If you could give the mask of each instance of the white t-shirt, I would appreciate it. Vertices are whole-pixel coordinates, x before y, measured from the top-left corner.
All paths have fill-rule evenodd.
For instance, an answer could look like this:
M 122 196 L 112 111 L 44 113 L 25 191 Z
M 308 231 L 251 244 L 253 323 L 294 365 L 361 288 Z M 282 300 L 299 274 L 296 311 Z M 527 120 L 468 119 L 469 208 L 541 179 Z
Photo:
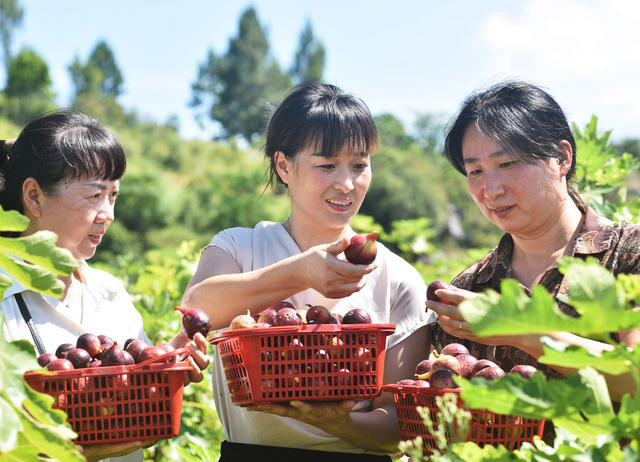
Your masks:
M 366 307 L 374 323 L 396 323 L 396 332 L 387 338 L 387 349 L 391 348 L 425 325 L 435 321 L 435 313 L 425 313 L 426 285 L 417 271 L 408 263 L 378 243 L 377 268 L 370 274 L 363 289 L 343 299 L 327 299 L 314 289 L 308 289 L 288 298 L 296 307 L 319 304 L 325 306 L 335 313 L 343 314 L 355 307 Z M 231 442 L 352 453 L 365 453 L 370 452 L 331 435 L 318 428 L 293 419 L 260 412 L 250 411 L 232 404 L 219 353 L 216 347 L 212 369 L 212 378 L 216 408 L 225 431 L 225 438 Z M 268 266 L 289 257 L 300 253 L 299 247 L 280 223 L 260 222 L 253 228 L 233 228 L 222 231 L 214 237 L 210 244 L 228 252 L 240 266 L 243 273 Z M 371 402 L 358 403 L 355 410 L 366 411 L 370 409 Z
M 78 336 L 84 333 L 105 334 L 122 346 L 128 338 L 136 338 L 151 343 L 144 331 L 142 319 L 132 302 L 121 281 L 106 272 L 92 268 L 84 262 L 82 270 L 85 279 L 82 289 L 82 307 L 67 307 L 57 298 L 28 290 L 0 267 L 0 273 L 10 278 L 14 283 L 4 293 L 1 305 L 4 316 L 3 335 L 7 341 L 25 340 L 34 343 L 29 329 L 22 316 L 14 294 L 21 293 L 47 352 L 54 353 L 61 343 L 71 343 L 75 345 Z M 143 458 L 143 450 L 138 450 L 125 456 L 103 459 L 106 462 L 141 462 Z

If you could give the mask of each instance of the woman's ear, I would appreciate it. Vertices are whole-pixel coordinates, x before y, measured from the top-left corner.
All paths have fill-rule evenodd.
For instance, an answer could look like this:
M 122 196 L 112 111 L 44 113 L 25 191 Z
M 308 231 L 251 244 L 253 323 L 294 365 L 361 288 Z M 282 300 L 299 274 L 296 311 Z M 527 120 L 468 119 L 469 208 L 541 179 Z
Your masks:
M 42 204 L 43 192 L 36 179 L 29 177 L 23 183 L 22 190 L 22 194 L 25 211 L 26 214 L 36 218 L 40 218 L 42 211 Z
M 558 144 L 559 151 L 562 157 L 558 159 L 560 166 L 560 171 L 564 177 L 569 173 L 571 168 L 573 160 L 573 150 L 571 144 L 567 141 L 563 139 Z
M 277 151 L 274 155 L 274 162 L 276 171 L 280 178 L 285 184 L 289 184 L 289 178 L 291 174 L 292 167 L 292 163 L 285 155 L 282 151 Z

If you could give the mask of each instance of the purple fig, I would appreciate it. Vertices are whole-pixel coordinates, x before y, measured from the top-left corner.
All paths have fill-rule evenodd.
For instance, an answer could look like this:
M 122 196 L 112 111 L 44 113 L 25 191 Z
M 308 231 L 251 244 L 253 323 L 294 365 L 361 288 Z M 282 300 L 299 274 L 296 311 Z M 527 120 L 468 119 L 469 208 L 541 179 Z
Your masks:
M 113 345 L 114 342 L 112 338 L 106 335 L 102 334 L 98 335 L 101 345 L 101 346 L 104 350 L 105 349 Z
M 124 348 L 125 350 L 132 341 L 137 340 L 136 338 L 129 338 L 125 341 L 123 349 Z
M 531 378 L 531 377 L 537 370 L 536 368 L 530 365 L 516 365 L 508 372 L 518 374 L 524 378 L 527 379 Z
M 310 305 L 306 313 L 306 319 L 307 323 L 312 324 L 326 324 L 330 323 L 331 318 L 331 314 L 329 310 L 325 306 L 319 305 Z
M 55 353 L 58 358 L 65 358 L 66 355 L 68 351 L 69 351 L 75 347 L 73 344 L 69 343 L 64 343 L 60 345 L 59 345 Z
M 472 372 L 472 376 L 473 376 L 482 369 L 490 367 L 497 366 L 497 364 L 492 361 L 485 359 L 482 359 L 478 360 L 474 367 Z
M 435 280 L 429 284 L 426 295 L 427 299 L 438 302 L 443 301 L 435 294 L 436 290 L 443 289 L 448 289 L 452 287 L 451 285 L 444 281 L 440 280 Z
M 255 320 L 259 323 L 265 323 L 271 325 L 273 325 L 276 313 L 277 313 L 276 310 L 270 307 L 266 309 L 260 313 L 257 320 Z
M 295 326 L 302 325 L 302 320 L 295 309 L 291 308 L 281 308 L 276 314 L 274 321 L 274 326 Z
M 285 301 L 280 301 L 271 306 L 270 308 L 274 309 L 276 312 L 283 308 L 290 308 L 295 309 L 295 307 L 291 302 Z
M 352 237 L 348 246 L 344 251 L 345 256 L 348 261 L 355 264 L 370 264 L 375 260 L 377 253 L 377 249 L 376 240 L 379 232 L 375 231 L 368 234 L 357 234 Z
M 433 361 L 426 359 L 418 363 L 418 364 L 415 369 L 415 375 L 422 375 L 429 372 L 431 369 Z
M 84 333 L 78 337 L 76 344 L 76 348 L 80 348 L 85 350 L 92 358 L 97 356 L 102 353 L 101 342 L 99 338 L 95 335 L 91 333 Z
M 45 367 L 51 362 L 56 359 L 58 358 L 55 354 L 49 353 L 43 353 L 37 357 L 37 361 L 40 366 Z
M 450 370 L 457 375 L 461 374 L 460 373 L 460 365 L 456 357 L 449 355 L 441 355 L 435 359 L 432 365 L 431 370 L 431 377 L 434 372 L 441 369 L 445 369 Z
M 89 367 L 91 360 L 91 356 L 87 351 L 82 348 L 73 348 L 67 352 L 66 359 L 70 361 L 73 365 L 75 369 L 79 369 Z
M 63 358 L 59 358 L 52 361 L 46 366 L 47 370 L 51 371 L 68 370 L 73 370 L 74 368 L 73 364 L 68 360 Z
M 504 370 L 498 366 L 490 366 L 492 367 L 487 367 L 480 370 L 475 373 L 474 377 L 480 377 L 489 380 L 493 380 L 500 377 L 504 376 L 505 374 Z
M 460 354 L 456 356 L 460 366 L 460 375 L 464 378 L 468 378 L 472 376 L 473 372 L 475 366 L 478 361 L 473 355 L 469 354 Z
M 403 385 L 412 386 L 415 384 L 415 380 L 411 379 L 403 379 L 399 381 L 398 380 L 397 385 Z
M 102 366 L 118 366 L 125 365 L 125 358 L 124 351 L 116 342 L 111 347 L 104 352 L 103 353 L 101 358 Z
M 458 385 L 454 382 L 453 377 L 457 375 L 456 373 L 451 370 L 447 369 L 439 369 L 434 371 L 433 371 L 429 379 L 430 384 L 432 388 L 444 388 L 453 389 L 458 388 Z
M 430 383 L 428 381 L 419 379 L 414 381 L 414 386 L 425 387 L 423 388 L 428 388 L 430 387 Z
M 176 306 L 174 309 L 181 312 L 182 316 L 182 327 L 187 336 L 192 339 L 195 334 L 200 332 L 205 338 L 211 330 L 211 321 L 208 315 L 201 310 L 194 308 L 188 308 Z
M 346 313 L 343 318 L 342 324 L 371 324 L 372 320 L 368 312 L 361 308 L 354 308 Z
M 140 362 L 140 356 L 143 350 L 149 347 L 146 343 L 140 340 L 135 340 L 131 342 L 125 349 L 132 357 L 135 363 Z
M 469 350 L 463 345 L 459 343 L 452 343 L 447 345 L 442 348 L 441 355 L 447 355 L 456 356 L 460 354 L 469 354 Z

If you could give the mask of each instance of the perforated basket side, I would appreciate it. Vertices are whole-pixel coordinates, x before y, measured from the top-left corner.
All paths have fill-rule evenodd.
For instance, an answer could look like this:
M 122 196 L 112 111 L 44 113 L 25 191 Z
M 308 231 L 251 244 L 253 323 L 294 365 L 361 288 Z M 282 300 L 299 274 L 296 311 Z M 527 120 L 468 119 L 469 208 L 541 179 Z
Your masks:
M 238 337 L 228 337 L 217 343 L 225 373 L 228 389 L 233 403 L 239 405 L 248 404 L 253 401 L 253 395 L 247 369 L 244 358 L 243 351 L 240 344 L 243 339 Z
M 52 376 L 34 373 L 25 373 L 25 379 L 35 390 L 52 395 L 55 401 L 53 406 L 66 412 L 69 424 L 78 435 L 76 442 L 85 445 L 90 444 L 152 439 L 164 439 L 176 436 L 179 432 L 183 390 L 184 371 L 190 367 L 187 363 L 178 363 L 131 371 L 128 366 L 111 367 L 101 371 L 86 369 L 75 370 Z

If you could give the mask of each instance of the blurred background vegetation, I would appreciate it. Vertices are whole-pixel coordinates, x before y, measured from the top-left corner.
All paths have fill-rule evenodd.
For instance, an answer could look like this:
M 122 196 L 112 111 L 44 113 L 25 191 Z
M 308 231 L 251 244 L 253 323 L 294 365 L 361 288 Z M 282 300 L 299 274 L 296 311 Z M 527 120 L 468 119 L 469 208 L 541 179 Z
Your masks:
M 174 310 L 194 269 L 200 251 L 218 231 L 231 226 L 252 226 L 260 220 L 282 221 L 288 214 L 288 202 L 284 189 L 267 189 L 266 162 L 262 158 L 263 131 L 269 111 L 295 83 L 323 80 L 326 49 L 309 23 L 301 30 L 291 69 L 285 69 L 272 55 L 266 30 L 252 7 L 245 10 L 224 55 L 210 50 L 194 73 L 191 102 L 196 118 L 220 124 L 220 136 L 207 142 L 180 138 L 176 123 L 144 120 L 118 103 L 124 79 L 115 55 L 106 41 L 98 41 L 87 58 L 77 57 L 67 66 L 74 86 L 73 96 L 65 107 L 57 107 L 47 64 L 35 50 L 24 48 L 14 55 L 9 52 L 13 32 L 21 24 L 23 12 L 17 0 L 0 0 L 0 36 L 7 79 L 0 94 L 0 138 L 14 138 L 26 122 L 46 111 L 65 109 L 81 111 L 100 119 L 117 136 L 127 153 L 128 163 L 116 209 L 116 218 L 91 264 L 106 269 L 125 282 L 145 320 L 145 327 L 153 342 L 167 341 L 178 328 L 179 317 Z M 393 113 L 375 114 L 382 145 L 373 159 L 373 183 L 354 225 L 357 231 L 379 230 L 383 242 L 417 267 L 426 280 L 449 279 L 485 253 L 499 238 L 499 231 L 481 215 L 466 191 L 465 178 L 448 165 L 442 151 L 442 135 L 447 119 L 440 114 L 423 113 L 417 117 L 415 125 L 407 128 Z M 160 443 L 145 451 L 148 460 L 217 460 L 222 431 L 213 406 L 211 386 L 208 375 L 204 382 L 186 388 L 181 437 Z M 601 170 L 609 173 L 600 183 L 577 176 L 582 190 L 595 204 L 608 205 L 607 214 L 637 222 L 637 204 L 630 200 L 640 189 L 637 173 L 616 180 L 608 160 L 617 159 L 627 174 L 640 154 L 640 139 L 626 139 L 615 145 L 609 143 L 608 134 L 598 136 L 595 118 L 592 126 L 579 133 L 586 146 L 600 146 Z

